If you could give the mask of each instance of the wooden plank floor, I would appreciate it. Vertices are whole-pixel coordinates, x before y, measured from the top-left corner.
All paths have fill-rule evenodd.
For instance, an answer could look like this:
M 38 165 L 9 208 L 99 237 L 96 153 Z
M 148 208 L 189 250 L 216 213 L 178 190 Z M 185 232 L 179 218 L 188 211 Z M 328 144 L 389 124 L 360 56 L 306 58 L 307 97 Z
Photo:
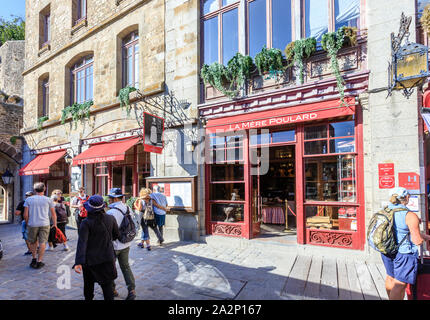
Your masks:
M 318 300 L 387 300 L 387 295 L 385 289 L 385 271 L 382 263 L 373 263 L 344 257 L 340 258 L 298 255 L 293 263 L 288 277 L 280 296 L 288 299 L 301 300 L 305 299 Z

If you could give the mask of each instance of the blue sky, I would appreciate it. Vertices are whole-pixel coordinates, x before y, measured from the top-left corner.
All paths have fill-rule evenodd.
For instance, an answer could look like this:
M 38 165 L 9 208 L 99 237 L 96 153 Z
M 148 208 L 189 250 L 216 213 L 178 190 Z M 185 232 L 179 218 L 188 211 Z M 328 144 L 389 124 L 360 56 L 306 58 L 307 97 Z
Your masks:
M 15 15 L 21 17 L 25 20 L 25 0 L 0 0 L 0 17 L 5 18 L 3 19 L 9 20 L 11 17 L 11 15 Z

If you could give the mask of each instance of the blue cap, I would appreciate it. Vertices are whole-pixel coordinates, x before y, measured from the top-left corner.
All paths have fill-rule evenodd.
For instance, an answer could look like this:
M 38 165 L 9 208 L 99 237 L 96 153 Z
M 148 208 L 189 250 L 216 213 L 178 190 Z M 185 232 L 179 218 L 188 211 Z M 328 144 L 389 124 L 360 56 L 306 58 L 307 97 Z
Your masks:
M 402 199 L 406 197 L 409 193 L 407 189 L 403 187 L 397 187 L 391 190 L 390 190 L 389 194 L 390 198 L 392 196 L 396 196 L 397 199 Z
M 89 201 L 84 202 L 83 206 L 84 206 L 88 213 L 89 213 L 103 209 L 105 205 L 103 197 L 102 197 L 99 195 L 93 195 L 87 200 Z
M 122 192 L 121 188 L 113 188 L 111 189 L 110 190 L 108 196 L 113 198 L 117 198 L 125 196 L 122 193 Z

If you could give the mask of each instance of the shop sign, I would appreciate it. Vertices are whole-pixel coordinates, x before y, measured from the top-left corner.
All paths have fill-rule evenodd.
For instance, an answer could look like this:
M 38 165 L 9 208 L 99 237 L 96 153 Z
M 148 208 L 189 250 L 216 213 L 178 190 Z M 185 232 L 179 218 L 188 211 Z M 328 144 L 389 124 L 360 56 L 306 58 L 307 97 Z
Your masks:
M 410 191 L 419 191 L 420 189 L 420 175 L 414 172 L 408 172 L 406 173 L 399 173 L 399 186 L 407 189 Z
M 114 156 L 98 157 L 86 159 L 80 159 L 73 163 L 75 165 L 82 165 L 98 163 L 107 162 L 120 161 L 124 160 L 124 156 L 122 155 L 118 155 Z
M 162 153 L 163 145 L 164 119 L 160 117 L 152 115 L 148 113 L 144 113 L 144 151 L 147 152 Z
M 49 174 L 49 168 L 48 169 L 32 170 L 28 170 L 22 172 L 24 173 L 20 174 L 24 176 L 29 175 L 36 175 Z
M 81 168 L 80 166 L 72 166 L 71 169 L 71 192 L 78 192 L 81 185 L 81 179 L 82 175 Z
M 378 163 L 379 179 L 379 188 L 382 189 L 390 189 L 395 187 L 394 163 L 380 163 L 379 165 Z

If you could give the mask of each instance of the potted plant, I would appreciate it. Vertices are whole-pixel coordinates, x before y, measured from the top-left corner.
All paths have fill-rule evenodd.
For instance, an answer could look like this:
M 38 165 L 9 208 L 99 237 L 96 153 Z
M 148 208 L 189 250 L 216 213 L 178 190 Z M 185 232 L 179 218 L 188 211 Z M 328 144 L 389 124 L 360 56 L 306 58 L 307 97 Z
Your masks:
M 285 51 L 286 58 L 290 63 L 288 67 L 295 65 L 298 69 L 298 73 L 301 85 L 304 81 L 304 60 L 310 57 L 316 50 L 316 39 L 313 37 L 309 37 L 311 38 L 300 39 L 290 43 L 286 46 Z
M 283 74 L 286 68 L 284 66 L 284 59 L 281 50 L 273 48 L 268 49 L 264 45 L 262 49 L 255 57 L 255 64 L 261 77 L 265 74 L 270 78 L 276 78 L 278 81 L 278 77 Z

